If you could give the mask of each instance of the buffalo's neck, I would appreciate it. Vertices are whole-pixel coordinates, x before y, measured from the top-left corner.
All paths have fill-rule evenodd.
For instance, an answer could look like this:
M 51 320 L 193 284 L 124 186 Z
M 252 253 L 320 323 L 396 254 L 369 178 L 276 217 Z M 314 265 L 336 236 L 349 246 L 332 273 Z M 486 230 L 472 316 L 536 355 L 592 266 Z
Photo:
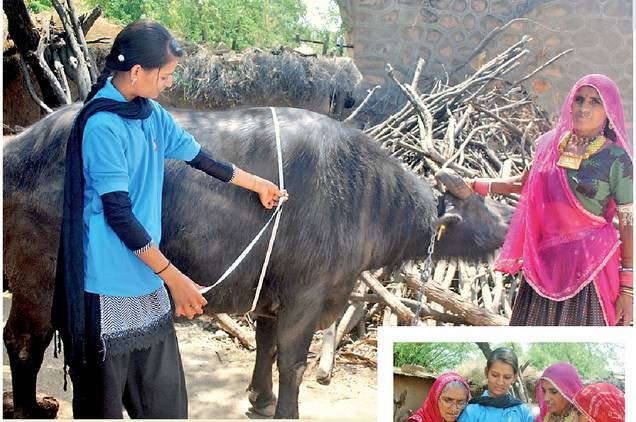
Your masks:
M 397 179 L 393 185 L 389 185 L 386 192 L 380 193 L 382 206 L 368 209 L 365 214 L 361 226 L 362 231 L 367 227 L 375 227 L 378 231 L 366 230 L 365 242 L 362 247 L 365 258 L 364 270 L 395 265 L 405 261 L 426 257 L 431 238 L 431 222 L 436 212 L 435 201 L 431 189 L 427 186 L 422 186 L 423 182 L 408 173 L 404 178 Z

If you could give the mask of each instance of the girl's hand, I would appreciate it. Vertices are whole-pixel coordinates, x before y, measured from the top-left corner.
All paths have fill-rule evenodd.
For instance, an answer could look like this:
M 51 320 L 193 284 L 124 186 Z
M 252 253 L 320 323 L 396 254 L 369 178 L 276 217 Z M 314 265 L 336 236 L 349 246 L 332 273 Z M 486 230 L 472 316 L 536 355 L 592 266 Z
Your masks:
M 281 191 L 275 184 L 268 180 L 257 177 L 256 184 L 253 190 L 258 194 L 261 202 L 264 207 L 268 209 L 271 209 L 279 205 L 279 201 L 284 201 L 288 199 L 289 195 L 285 190 Z
M 175 304 L 175 316 L 179 317 L 184 316 L 191 320 L 194 316 L 203 314 L 203 308 L 208 302 L 199 291 L 201 287 L 195 283 L 188 277 L 181 273 L 172 263 L 165 271 L 161 273 L 161 277 L 168 287 Z
M 281 191 L 275 184 L 270 181 L 244 171 L 237 167 L 235 167 L 235 174 L 232 183 L 257 193 L 263 206 L 268 209 L 271 209 L 278 205 L 280 200 L 281 201 L 288 199 L 288 195 L 286 191 Z

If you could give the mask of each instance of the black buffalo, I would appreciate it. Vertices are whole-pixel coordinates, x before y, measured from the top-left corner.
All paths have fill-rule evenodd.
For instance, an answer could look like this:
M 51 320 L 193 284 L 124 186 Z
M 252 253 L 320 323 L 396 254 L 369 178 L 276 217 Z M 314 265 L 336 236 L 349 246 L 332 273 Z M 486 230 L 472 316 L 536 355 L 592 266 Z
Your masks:
M 430 185 L 412 173 L 360 131 L 318 114 L 301 109 L 279 108 L 284 162 L 285 184 L 291 199 L 285 206 L 264 285 L 257 307 L 257 354 L 249 396 L 257 412 L 275 404 L 277 418 L 298 418 L 298 393 L 312 336 L 317 329 L 330 325 L 342 312 L 359 273 L 425 256 L 433 228 L 443 221 L 448 227 L 435 249 L 441 254 L 473 257 L 484 256 L 501 245 L 510 211 L 473 194 L 461 199 L 447 195 L 454 208 L 438 221 L 435 194 Z M 4 274 L 13 296 L 9 318 L 4 330 L 4 340 L 10 359 L 16 416 L 33 416 L 37 373 L 53 333 L 50 321 L 54 273 L 61 215 L 65 145 L 77 104 L 55 112 L 4 144 Z M 262 227 L 272 212 L 263 208 L 253 193 L 217 181 L 183 163 L 170 161 L 166 165 L 162 251 L 180 268 L 202 286 L 213 283 Z M 221 112 L 173 110 L 175 118 L 215 155 L 274 182 L 278 180 L 272 116 L 268 107 Z M 260 242 L 235 273 L 206 295 L 206 313 L 241 313 L 249 311 L 266 248 L 266 240 Z M 272 365 L 276 359 L 280 376 L 278 401 L 272 391 Z

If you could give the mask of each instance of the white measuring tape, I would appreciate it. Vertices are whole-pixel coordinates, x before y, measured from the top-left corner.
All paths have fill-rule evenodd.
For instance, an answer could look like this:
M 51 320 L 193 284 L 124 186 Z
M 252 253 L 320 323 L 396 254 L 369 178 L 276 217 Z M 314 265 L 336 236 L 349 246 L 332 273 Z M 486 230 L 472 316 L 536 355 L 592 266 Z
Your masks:
M 204 288 L 198 291 L 203 295 L 226 279 L 237 267 L 249 253 L 273 220 L 275 220 L 264 262 L 261 271 L 255 295 L 249 313 L 255 309 L 260 294 L 276 236 L 282 211 L 283 204 L 287 199 L 287 197 L 281 197 L 278 202 L 277 208 L 268 221 L 246 248 L 233 263 L 215 283 L 210 286 Z M 279 188 L 282 192 L 284 189 L 283 166 L 282 159 L 282 150 L 280 138 L 280 128 L 276 112 L 274 108 L 270 107 L 274 124 L 277 154 L 278 160 Z

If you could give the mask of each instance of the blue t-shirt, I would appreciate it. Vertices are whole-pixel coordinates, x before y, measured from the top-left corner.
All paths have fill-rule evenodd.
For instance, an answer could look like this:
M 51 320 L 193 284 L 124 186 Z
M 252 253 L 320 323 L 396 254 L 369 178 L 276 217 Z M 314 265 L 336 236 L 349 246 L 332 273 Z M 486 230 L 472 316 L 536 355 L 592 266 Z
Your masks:
M 162 280 L 136 256 L 128 249 L 106 222 L 100 195 L 116 191 L 127 191 L 131 200 L 133 213 L 151 237 L 154 244 L 159 245 L 161 238 L 162 191 L 164 174 L 164 160 L 168 158 L 189 161 L 196 157 L 201 147 L 190 134 L 178 126 L 170 114 L 156 102 L 150 100 L 153 109 L 149 118 L 142 120 L 129 120 L 109 112 L 98 112 L 89 118 L 84 129 L 82 149 L 84 177 L 86 181 L 84 195 L 84 217 L 85 291 L 93 293 L 118 296 L 140 296 L 155 292 L 162 284 Z M 95 97 L 127 101 L 109 79 Z
M 534 420 L 530 408 L 525 404 L 520 404 L 520 405 L 504 409 L 484 406 L 477 404 L 469 404 L 460 415 L 458 422 L 533 422 Z M 488 391 L 485 391 L 481 396 L 489 396 Z

